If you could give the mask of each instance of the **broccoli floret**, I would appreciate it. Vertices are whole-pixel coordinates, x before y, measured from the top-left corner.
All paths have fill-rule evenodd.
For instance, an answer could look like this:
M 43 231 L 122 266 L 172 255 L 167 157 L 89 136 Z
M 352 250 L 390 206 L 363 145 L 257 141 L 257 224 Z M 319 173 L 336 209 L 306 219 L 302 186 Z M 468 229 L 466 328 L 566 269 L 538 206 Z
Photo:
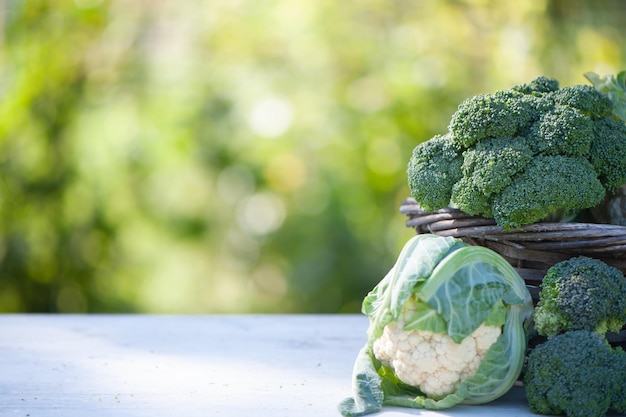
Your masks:
M 589 152 L 592 141 L 595 136 L 594 123 L 591 119 L 575 108 L 561 105 L 557 105 L 553 109 L 542 114 L 540 119 L 531 127 L 531 133 L 534 138 L 533 147 L 536 153 L 552 155 L 577 156 L 586 156 Z
M 609 192 L 613 192 L 624 184 L 626 184 L 626 124 L 611 118 L 603 118 L 595 121 L 594 125 L 596 132 L 590 150 L 590 160 L 599 176 L 602 183 Z
M 456 143 L 465 148 L 470 147 L 483 140 L 496 137 L 516 137 L 528 123 L 539 117 L 537 100 L 541 99 L 512 90 L 503 90 L 495 93 L 478 95 L 462 102 L 452 117 L 449 128 Z
M 511 89 L 525 94 L 538 95 L 558 90 L 559 88 L 559 84 L 557 80 L 552 79 L 545 77 L 541 76 L 528 83 L 515 86 Z
M 504 138 L 500 137 L 486 140 L 477 144 L 475 148 L 469 149 L 463 154 L 462 177 L 453 187 L 451 200 L 459 208 L 465 212 L 474 215 L 482 214 L 486 217 L 492 217 L 491 206 L 491 196 L 501 191 L 510 184 L 516 174 L 524 169 L 533 156 L 525 138 Z
M 626 397 L 623 384 L 626 379 L 626 353 L 618 348 L 613 350 L 604 337 L 594 332 L 581 330 L 568 332 L 551 338 L 546 342 L 533 349 L 529 354 L 524 376 L 524 385 L 529 406 L 534 413 L 555 415 L 564 414 L 568 417 L 604 417 L 609 410 L 624 412 Z
M 579 256 L 553 265 L 547 272 L 542 281 L 539 299 L 534 315 L 535 328 L 539 334 L 548 337 L 571 330 L 585 330 L 598 332 L 603 334 L 608 331 L 619 332 L 626 322 L 626 280 L 620 271 L 600 260 L 587 257 Z
M 464 160 L 462 168 L 464 177 L 469 177 L 478 189 L 488 196 L 501 191 L 511 183 L 514 175 L 523 170 L 533 157 L 533 153 L 527 143 L 526 139 L 521 137 L 517 138 L 499 137 L 478 143 L 473 149 L 467 150 L 464 154 Z
M 463 177 L 453 186 L 451 200 L 454 206 L 466 213 L 472 215 L 481 215 L 488 218 L 492 218 L 493 217 L 491 209 L 491 198 L 483 193 L 472 181 L 471 177 Z
M 522 225 L 532 223 L 543 219 L 552 213 L 561 210 L 579 210 L 595 206 L 603 200 L 605 191 L 589 161 L 581 157 L 574 157 L 541 155 L 533 158 L 523 171 L 515 177 L 513 182 L 494 197 L 492 208 L 494 218 L 499 226 L 509 229 L 517 228 Z
M 600 92 L 593 87 L 588 85 L 575 85 L 573 86 L 567 86 L 553 92 L 547 97 L 559 104 L 571 107 L 577 109 L 587 116 L 594 119 L 597 118 L 608 117 L 612 114 L 613 105 L 608 96 Z
M 449 204 L 453 186 L 461 177 L 462 156 L 460 148 L 452 141 L 449 135 L 435 137 L 422 143 L 415 148 L 408 166 L 407 174 L 412 195 L 420 204 L 424 210 L 433 210 L 445 207 Z

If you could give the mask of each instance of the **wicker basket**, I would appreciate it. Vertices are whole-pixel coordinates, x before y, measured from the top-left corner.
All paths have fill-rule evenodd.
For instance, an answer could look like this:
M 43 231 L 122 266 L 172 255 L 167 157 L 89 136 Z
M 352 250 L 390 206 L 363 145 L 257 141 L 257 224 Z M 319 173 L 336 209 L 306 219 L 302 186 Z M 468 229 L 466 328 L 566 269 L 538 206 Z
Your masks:
M 518 272 L 525 281 L 534 300 L 538 300 L 539 286 L 548 268 L 558 262 L 576 256 L 583 255 L 599 259 L 619 269 L 626 275 L 626 226 L 586 223 L 534 223 L 513 231 L 508 231 L 496 225 L 495 220 L 466 214 L 459 210 L 448 208 L 427 213 L 412 199 L 406 199 L 401 203 L 400 212 L 408 216 L 407 227 L 415 228 L 417 234 L 428 233 L 459 238 L 469 244 L 483 246 L 491 249 L 503 256 Z M 626 327 L 617 335 L 609 335 L 609 340 L 626 348 Z

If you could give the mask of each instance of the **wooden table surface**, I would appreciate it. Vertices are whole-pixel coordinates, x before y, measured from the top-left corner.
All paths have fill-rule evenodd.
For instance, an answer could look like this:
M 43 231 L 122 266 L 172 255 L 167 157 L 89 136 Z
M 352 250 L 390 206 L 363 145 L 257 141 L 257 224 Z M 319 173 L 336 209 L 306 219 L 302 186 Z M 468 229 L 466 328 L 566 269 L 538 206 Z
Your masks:
M 193 417 L 197 416 L 262 417 L 340 416 L 336 405 L 350 394 L 352 365 L 358 351 L 365 342 L 367 319 L 359 315 L 235 315 L 219 316 L 101 315 L 0 315 L 0 416 L 37 417 L 160 416 Z M 486 406 L 458 406 L 444 412 L 387 408 L 376 417 L 405 416 L 532 416 L 524 401 L 522 388 L 516 387 L 505 397 Z

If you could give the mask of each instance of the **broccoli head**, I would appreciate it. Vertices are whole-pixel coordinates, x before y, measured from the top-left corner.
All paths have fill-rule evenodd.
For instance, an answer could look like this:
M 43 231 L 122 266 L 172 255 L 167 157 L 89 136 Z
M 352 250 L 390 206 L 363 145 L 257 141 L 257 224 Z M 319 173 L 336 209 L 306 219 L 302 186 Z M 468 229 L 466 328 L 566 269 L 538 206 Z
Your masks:
M 511 90 L 503 90 L 490 94 L 484 94 L 475 96 L 461 103 L 457 111 L 452 116 L 449 129 L 453 136 L 453 140 L 462 147 L 470 147 L 485 139 L 497 137 L 515 137 L 522 131 L 524 127 L 539 116 L 537 109 L 538 105 L 536 97 Z
M 573 156 L 584 156 L 588 154 L 593 139 L 595 135 L 594 124 L 591 119 L 578 110 L 572 107 L 557 105 L 552 109 L 543 113 L 540 118 L 531 128 L 531 133 L 534 139 L 532 143 L 534 151 L 539 154 Z
M 554 264 L 547 272 L 542 281 L 538 304 L 535 309 L 533 317 L 537 333 L 547 337 L 551 337 L 563 332 L 575 330 L 583 330 L 592 331 L 604 334 L 608 331 L 619 332 L 626 322 L 626 280 L 619 270 L 597 259 L 581 256 Z
M 445 207 L 449 204 L 453 186 L 461 177 L 462 158 L 460 149 L 451 139 L 449 135 L 435 137 L 428 141 L 422 143 L 415 148 L 408 167 L 407 173 L 412 194 L 425 210 L 433 210 Z
M 541 95 L 542 93 L 546 93 L 559 90 L 559 84 L 557 80 L 552 79 L 542 76 L 535 79 L 529 83 L 527 83 L 512 87 L 512 90 L 531 95 Z
M 466 213 L 472 215 L 481 215 L 488 218 L 492 218 L 493 216 L 491 209 L 491 198 L 483 193 L 479 188 L 475 182 L 473 182 L 471 177 L 463 176 L 458 182 L 454 184 L 452 191 L 451 202 L 457 207 Z
M 566 332 L 551 338 L 531 351 L 528 356 L 527 364 L 524 374 L 524 385 L 529 406 L 534 413 L 551 415 L 564 414 L 568 417 L 604 417 L 608 411 L 625 412 L 626 394 L 623 384 L 626 379 L 626 352 L 619 348 L 613 349 L 602 335 L 584 330 Z
M 607 191 L 613 192 L 624 184 L 626 184 L 626 124 L 611 118 L 603 118 L 595 121 L 594 126 L 596 132 L 590 150 L 590 160 L 594 167 Z
M 478 143 L 475 147 L 465 152 L 462 168 L 463 176 L 471 179 L 473 184 L 483 193 L 488 196 L 501 191 L 512 182 L 514 175 L 523 170 L 533 157 L 533 153 L 525 138 L 498 137 Z
M 550 214 L 562 210 L 577 210 L 592 207 L 604 199 L 605 191 L 590 162 L 583 157 L 571 157 L 556 155 L 542 155 L 532 159 L 522 172 L 515 176 L 512 182 L 494 197 L 492 205 L 492 214 L 498 225 L 508 229 L 512 229 L 541 220 Z
M 607 95 L 602 93 L 593 87 L 588 85 L 576 85 L 572 86 L 567 86 L 552 92 L 547 98 L 554 100 L 558 104 L 577 109 L 587 116 L 593 119 L 598 118 L 608 117 L 612 115 L 613 104 Z
M 468 214 L 477 215 L 481 214 L 486 217 L 493 217 L 491 209 L 493 195 L 500 192 L 513 181 L 514 175 L 523 170 L 532 158 L 533 154 L 525 139 L 521 137 L 517 138 L 499 137 L 479 142 L 475 147 L 466 151 L 463 156 L 462 172 L 463 176 L 453 187 L 451 200 L 458 207 Z
M 470 214 L 494 218 L 499 226 L 509 229 L 544 220 L 557 221 L 571 218 L 581 210 L 591 208 L 601 203 L 607 192 L 614 191 L 626 182 L 626 124 L 614 119 L 615 104 L 604 94 L 589 86 L 560 87 L 556 80 L 540 77 L 531 82 L 488 94 L 481 94 L 463 101 L 451 118 L 447 134 L 418 145 L 409 163 L 409 186 L 412 195 L 424 210 L 435 210 L 451 205 Z

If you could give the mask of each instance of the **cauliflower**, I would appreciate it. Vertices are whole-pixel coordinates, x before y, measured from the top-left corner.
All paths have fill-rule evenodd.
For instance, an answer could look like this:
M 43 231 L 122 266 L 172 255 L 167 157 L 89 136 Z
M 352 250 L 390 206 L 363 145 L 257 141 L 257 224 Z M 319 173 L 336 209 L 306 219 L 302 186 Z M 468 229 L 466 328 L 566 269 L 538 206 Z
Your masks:
M 491 346 L 495 343 L 502 332 L 500 326 L 490 326 L 482 324 L 460 343 L 456 343 L 448 334 L 421 330 L 404 330 L 405 318 L 415 312 L 414 304 L 408 302 L 405 315 L 395 322 L 391 322 L 385 326 L 382 336 L 373 343 L 373 355 L 384 365 L 390 367 L 401 381 L 412 386 L 419 387 L 421 391 L 433 398 L 442 398 L 451 393 L 455 392 L 459 384 L 466 378 L 473 376 Z
M 470 245 L 458 239 L 430 234 L 416 235 L 406 243 L 392 269 L 365 297 L 362 304 L 362 311 L 369 319 L 367 342 L 357 356 L 353 370 L 353 395 L 339 403 L 339 411 L 346 417 L 360 416 L 380 411 L 384 405 L 437 410 L 446 409 L 459 404 L 483 404 L 501 397 L 514 385 L 522 370 L 527 349 L 527 340 L 533 308 L 532 299 L 524 281 L 502 256 L 484 247 Z

